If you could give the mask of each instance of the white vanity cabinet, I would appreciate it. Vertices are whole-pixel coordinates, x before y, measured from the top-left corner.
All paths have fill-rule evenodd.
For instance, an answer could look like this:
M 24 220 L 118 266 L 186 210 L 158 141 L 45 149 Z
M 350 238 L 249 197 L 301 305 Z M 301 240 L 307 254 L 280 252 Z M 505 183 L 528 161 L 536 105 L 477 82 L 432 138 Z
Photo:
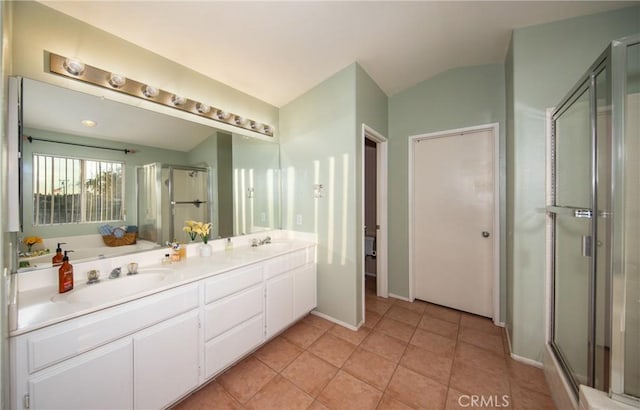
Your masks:
M 155 409 L 164 407 L 195 388 L 199 385 L 199 312 L 194 310 L 137 333 L 133 337 L 133 385 L 135 389 L 134 404 L 134 409 Z
M 274 258 L 265 262 L 266 293 L 266 335 L 267 339 L 277 334 L 296 320 L 311 311 L 316 305 L 316 270 L 314 248 L 307 248 Z
M 133 407 L 133 392 L 132 387 L 133 365 L 132 342 L 129 337 L 109 344 L 36 373 L 28 378 L 28 394 L 23 396 L 23 402 L 10 408 L 55 409 L 127 409 Z
M 192 284 L 173 289 L 21 335 L 10 339 L 10 348 L 13 355 L 11 408 L 50 409 L 105 409 L 158 408 L 168 405 L 198 385 L 199 301 L 199 285 Z M 175 375 L 190 375 L 184 380 L 174 381 Z
M 263 267 L 261 263 L 250 267 L 239 269 L 223 276 L 213 278 L 205 282 L 204 333 L 205 379 L 212 377 L 264 342 L 264 290 Z
M 11 363 L 11 409 L 156 409 L 168 407 L 259 347 L 268 339 L 292 324 L 316 306 L 316 272 L 314 247 L 304 247 L 279 256 L 265 258 L 220 273 L 204 271 L 187 283 L 121 304 L 94 310 L 38 329 L 10 337 Z

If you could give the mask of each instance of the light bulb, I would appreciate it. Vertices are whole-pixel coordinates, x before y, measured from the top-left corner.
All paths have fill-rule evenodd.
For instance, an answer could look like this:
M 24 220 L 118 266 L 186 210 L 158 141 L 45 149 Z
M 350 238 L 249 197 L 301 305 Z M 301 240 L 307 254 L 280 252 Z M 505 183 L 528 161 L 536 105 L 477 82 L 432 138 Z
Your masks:
M 229 118 L 229 114 L 227 112 L 220 110 L 218 110 L 217 113 L 217 118 L 220 120 L 226 120 Z
M 197 103 L 196 106 L 196 110 L 201 114 L 206 114 L 210 112 L 211 111 L 211 107 L 208 105 L 201 103 Z
M 172 104 L 176 106 L 180 106 L 185 104 L 186 102 L 186 98 L 176 94 L 174 94 L 171 99 Z
M 235 124 L 239 126 L 243 126 L 245 125 L 247 120 L 244 118 L 240 116 L 236 115 L 234 119 Z
M 80 75 L 84 72 L 85 68 L 85 64 L 80 61 L 80 60 L 72 58 L 66 58 L 63 63 L 63 66 L 68 73 L 76 76 Z
M 126 77 L 123 76 L 119 74 L 111 73 L 109 77 L 108 81 L 111 86 L 115 88 L 120 88 L 125 85 L 126 81 Z
M 158 96 L 159 94 L 159 90 L 155 87 L 147 85 L 142 86 L 142 92 L 145 97 L 150 98 L 154 98 Z

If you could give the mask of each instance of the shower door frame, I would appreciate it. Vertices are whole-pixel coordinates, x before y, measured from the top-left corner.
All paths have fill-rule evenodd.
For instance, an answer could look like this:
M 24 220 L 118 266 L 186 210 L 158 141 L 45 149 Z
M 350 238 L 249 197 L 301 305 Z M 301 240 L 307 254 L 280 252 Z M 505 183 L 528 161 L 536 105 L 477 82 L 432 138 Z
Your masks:
M 640 406 L 640 397 L 631 396 L 625 393 L 624 373 L 625 359 L 625 313 L 627 309 L 624 288 L 626 283 L 625 260 L 625 222 L 624 218 L 625 154 L 626 99 L 627 81 L 627 49 L 640 43 L 640 34 L 613 41 L 610 47 L 611 53 L 611 72 L 613 80 L 611 85 L 612 121 L 612 207 L 614 215 L 612 229 L 612 264 L 611 269 L 612 293 L 611 322 L 618 325 L 611 328 L 611 382 L 610 393 L 612 398 L 634 406 Z
M 162 164 L 161 168 L 168 169 L 169 173 L 168 184 L 170 219 L 168 230 L 169 234 L 168 238 L 175 238 L 175 233 L 174 229 L 175 225 L 175 208 L 176 204 L 174 196 L 173 179 L 173 170 L 192 171 L 196 171 L 205 173 L 208 179 L 207 194 L 206 202 L 201 203 L 201 205 L 206 207 L 207 221 L 201 221 L 204 222 L 211 222 L 213 212 L 212 203 L 213 199 L 212 186 L 212 171 L 210 167 L 201 167 L 177 165 L 166 164 Z
M 596 131 L 597 105 L 595 91 L 596 77 L 607 68 L 611 71 L 611 47 L 607 47 L 575 85 L 566 95 L 552 112 L 551 117 L 551 179 L 550 206 L 547 206 L 547 213 L 552 220 L 551 227 L 551 278 L 549 334 L 549 343 L 552 351 L 562 368 L 569 381 L 575 396 L 577 397 L 580 383 L 570 371 L 568 361 L 563 355 L 555 342 L 556 302 L 555 285 L 556 281 L 555 250 L 556 237 L 555 226 L 556 215 L 563 211 L 555 206 L 556 200 L 556 122 L 585 92 L 589 92 L 589 119 L 591 151 L 590 155 L 591 177 L 591 202 L 590 206 L 591 244 L 595 244 L 598 236 L 597 221 L 598 217 L 597 190 L 598 186 L 597 175 L 597 154 L 596 147 L 597 139 Z M 595 350 L 596 336 L 596 312 L 595 308 L 596 294 L 596 254 L 595 247 L 591 246 L 589 263 L 588 318 L 587 332 L 588 336 L 587 361 L 587 385 L 593 387 L 595 383 L 595 368 L 596 354 Z M 610 329 L 610 308 L 605 306 L 606 311 L 604 329 Z M 612 87 L 612 74 L 608 79 L 610 94 Z M 606 373 L 610 369 L 601 369 Z M 610 282 L 610 274 L 606 281 Z

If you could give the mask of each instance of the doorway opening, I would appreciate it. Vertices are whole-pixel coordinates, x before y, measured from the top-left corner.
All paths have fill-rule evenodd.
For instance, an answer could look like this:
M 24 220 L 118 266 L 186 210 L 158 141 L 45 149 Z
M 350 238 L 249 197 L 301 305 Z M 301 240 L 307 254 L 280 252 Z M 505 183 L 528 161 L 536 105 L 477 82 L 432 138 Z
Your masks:
M 373 129 L 363 124 L 362 131 L 362 150 L 360 155 L 362 160 L 361 198 L 362 202 L 361 226 L 362 230 L 362 257 L 361 261 L 362 271 L 362 310 L 364 321 L 365 303 L 365 289 L 371 289 L 375 287 L 375 295 L 382 297 L 388 297 L 387 246 L 387 139 Z

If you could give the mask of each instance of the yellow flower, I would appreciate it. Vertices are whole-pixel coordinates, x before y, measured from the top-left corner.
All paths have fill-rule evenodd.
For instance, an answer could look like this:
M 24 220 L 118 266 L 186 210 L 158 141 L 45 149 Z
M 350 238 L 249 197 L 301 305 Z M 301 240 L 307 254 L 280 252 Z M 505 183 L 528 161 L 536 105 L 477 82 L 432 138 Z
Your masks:
M 28 246 L 31 246 L 37 243 L 43 243 L 42 238 L 37 236 L 31 236 L 23 239 L 23 243 Z

